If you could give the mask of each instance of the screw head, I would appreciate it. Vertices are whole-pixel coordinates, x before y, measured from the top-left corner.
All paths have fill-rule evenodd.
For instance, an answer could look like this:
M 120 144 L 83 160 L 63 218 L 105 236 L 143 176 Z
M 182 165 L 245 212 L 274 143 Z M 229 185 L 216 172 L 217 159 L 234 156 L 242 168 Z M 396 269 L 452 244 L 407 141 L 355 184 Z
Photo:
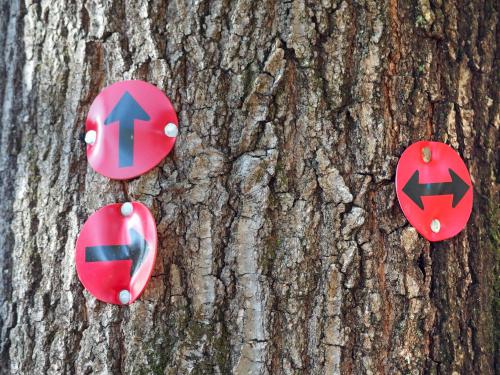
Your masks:
M 131 298 L 130 292 L 127 290 L 121 290 L 119 293 L 118 298 L 121 303 L 124 304 L 124 305 L 129 303 Z
M 432 231 L 432 232 L 437 233 L 440 231 L 440 221 L 437 219 L 433 219 L 430 226 Z
M 88 130 L 90 131 L 86 132 L 84 140 L 88 145 L 92 145 L 95 143 L 97 136 L 97 134 L 95 130 Z
M 169 137 L 177 137 L 178 133 L 178 128 L 175 124 L 171 123 L 169 123 L 165 126 L 164 131 L 166 136 L 167 135 Z
M 133 210 L 133 206 L 131 202 L 127 202 L 123 204 L 122 203 L 120 210 L 122 215 L 124 216 L 128 216 L 132 214 Z
M 432 155 L 431 151 L 429 147 L 423 147 L 422 150 L 422 158 L 424 162 L 425 163 L 429 163 L 431 161 L 431 157 Z

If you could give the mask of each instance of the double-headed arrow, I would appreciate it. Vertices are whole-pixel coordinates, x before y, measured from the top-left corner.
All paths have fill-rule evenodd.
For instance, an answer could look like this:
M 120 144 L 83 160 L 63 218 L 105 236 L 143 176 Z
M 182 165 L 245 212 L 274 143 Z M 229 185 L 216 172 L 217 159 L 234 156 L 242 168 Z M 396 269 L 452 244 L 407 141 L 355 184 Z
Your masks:
M 148 250 L 148 245 L 145 239 L 135 230 L 129 228 L 130 244 L 126 245 L 106 245 L 86 247 L 85 258 L 86 262 L 98 262 L 124 260 L 132 260 L 132 264 L 130 272 L 131 277 L 136 273 L 143 261 Z
M 419 172 L 417 169 L 403 188 L 403 192 L 416 204 L 422 209 L 425 209 L 421 198 L 422 196 L 445 195 L 453 194 L 452 208 L 455 208 L 462 198 L 470 188 L 452 169 L 449 169 L 449 173 L 451 177 L 451 182 L 425 183 L 419 183 Z
M 133 165 L 134 125 L 134 121 L 137 120 L 149 121 L 150 117 L 131 95 L 127 92 L 125 92 L 106 119 L 103 124 L 108 125 L 115 122 L 119 122 L 119 167 L 128 167 Z

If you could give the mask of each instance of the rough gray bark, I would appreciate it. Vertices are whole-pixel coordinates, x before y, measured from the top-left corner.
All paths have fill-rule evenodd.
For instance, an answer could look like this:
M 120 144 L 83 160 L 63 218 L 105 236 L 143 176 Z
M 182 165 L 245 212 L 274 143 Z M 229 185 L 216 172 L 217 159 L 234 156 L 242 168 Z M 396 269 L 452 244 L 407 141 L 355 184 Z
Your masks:
M 325 374 L 494 374 L 493 289 L 498 232 L 498 197 L 499 59 L 498 2 L 474 0 L 365 1 L 149 1 L 4 1 L 0 11 L 1 80 L 0 202 L 0 374 Z M 93 172 L 87 162 L 81 138 L 87 110 L 102 87 L 131 77 L 157 84 L 171 99 L 179 114 L 180 132 L 174 152 L 152 172 L 128 182 L 111 181 Z M 158 223 L 159 253 L 153 277 L 141 299 L 127 308 L 99 303 L 80 286 L 74 266 L 74 245 L 80 228 L 89 215 L 106 204 L 127 200 L 143 201 L 153 212 Z M 410 143 L 423 139 L 443 141 L 457 149 L 470 169 L 474 183 L 475 205 L 467 229 L 450 241 L 429 245 L 406 221 L 395 198 L 394 177 L 398 157 Z

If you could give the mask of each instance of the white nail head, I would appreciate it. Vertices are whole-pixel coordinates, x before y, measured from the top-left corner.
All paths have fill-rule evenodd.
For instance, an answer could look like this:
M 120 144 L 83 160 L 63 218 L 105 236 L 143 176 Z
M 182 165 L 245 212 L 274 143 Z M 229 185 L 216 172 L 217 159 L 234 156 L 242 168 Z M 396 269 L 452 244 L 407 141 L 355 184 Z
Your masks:
M 123 304 L 127 304 L 130 302 L 131 296 L 129 291 L 127 290 L 121 290 L 119 293 L 118 297 L 120 302 Z
M 89 130 L 85 135 L 85 141 L 88 145 L 92 145 L 95 143 L 97 136 L 97 134 L 95 130 Z
M 172 123 L 168 123 L 165 127 L 164 129 L 165 135 L 169 136 L 167 137 L 173 137 L 171 138 L 177 137 L 178 133 L 178 129 L 176 125 Z
M 433 219 L 431 223 L 431 228 L 432 232 L 437 233 L 440 231 L 440 226 L 441 228 L 440 221 L 437 219 Z
M 431 155 L 432 157 L 431 151 L 429 147 L 423 147 L 422 150 L 422 156 L 424 163 L 429 163 L 431 160 Z
M 120 210 L 122 215 L 124 216 L 128 216 L 132 214 L 133 210 L 133 206 L 131 202 L 127 202 L 123 204 L 122 203 Z

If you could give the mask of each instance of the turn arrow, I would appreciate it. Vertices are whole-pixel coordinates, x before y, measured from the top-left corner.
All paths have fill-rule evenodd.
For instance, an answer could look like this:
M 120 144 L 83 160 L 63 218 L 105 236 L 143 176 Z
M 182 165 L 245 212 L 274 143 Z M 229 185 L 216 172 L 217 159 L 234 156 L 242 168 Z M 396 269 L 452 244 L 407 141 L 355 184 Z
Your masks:
M 143 261 L 148 250 L 148 245 L 145 239 L 135 230 L 129 228 L 130 244 L 126 245 L 106 245 L 86 247 L 85 258 L 85 262 L 98 262 L 107 261 L 128 260 L 132 260 L 132 264 L 130 272 L 131 277 L 136 273 Z
M 452 169 L 449 169 L 449 173 L 451 177 L 451 182 L 427 183 L 419 184 L 419 172 L 417 169 L 403 188 L 403 192 L 416 204 L 422 209 L 425 209 L 421 198 L 422 196 L 445 195 L 453 194 L 452 208 L 455 208 L 462 198 L 470 188 Z
M 119 167 L 128 167 L 133 165 L 134 133 L 134 120 L 150 121 L 150 116 L 145 111 L 129 93 L 125 92 L 106 119 L 103 124 L 108 125 L 115 122 L 119 122 Z

